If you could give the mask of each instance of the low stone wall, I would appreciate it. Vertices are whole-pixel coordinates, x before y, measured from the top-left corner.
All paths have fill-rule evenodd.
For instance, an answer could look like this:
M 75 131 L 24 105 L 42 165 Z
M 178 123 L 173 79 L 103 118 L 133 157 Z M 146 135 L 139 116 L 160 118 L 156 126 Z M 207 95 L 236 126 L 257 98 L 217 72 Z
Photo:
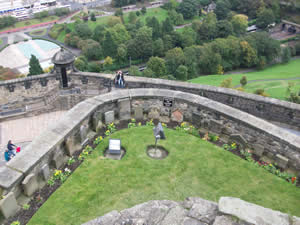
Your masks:
M 115 210 L 89 222 L 82 224 L 85 225 L 166 225 L 251 225 L 300 225 L 300 218 L 262 207 L 261 206 L 246 202 L 237 198 L 221 197 L 218 204 L 214 202 L 195 197 L 189 197 L 183 202 L 178 202 L 166 200 L 155 200 L 140 204 L 128 209 L 123 210 L 119 212 Z
M 68 75 L 69 81 L 69 90 L 60 89 L 60 82 L 56 75 L 48 74 L 8 81 L 0 82 L 0 95 L 5 97 L 0 100 L 0 120 L 6 119 L 1 114 L 6 112 L 8 117 L 15 116 L 33 115 L 39 113 L 60 110 L 67 110 L 86 98 L 109 92 L 114 89 L 113 84 L 114 75 L 83 72 L 74 72 Z M 288 102 L 246 93 L 230 89 L 190 83 L 158 79 L 138 77 L 125 76 L 127 88 L 154 88 L 174 90 L 196 94 L 230 106 L 277 124 L 297 130 L 300 130 L 300 105 Z
M 98 129 L 105 123 L 110 123 L 116 120 L 127 120 L 133 117 L 137 119 L 159 119 L 166 122 L 173 121 L 179 122 L 188 121 L 203 129 L 216 133 L 225 140 L 231 139 L 240 144 L 253 148 L 258 155 L 264 155 L 275 161 L 282 167 L 300 171 L 300 141 L 297 136 L 259 118 L 225 105 L 200 96 L 183 92 L 160 89 L 144 89 L 140 88 L 115 91 L 88 99 L 78 104 L 66 113 L 62 119 L 38 137 L 20 153 L 3 167 L 0 168 L 0 185 L 2 193 L 10 198 L 17 198 L 22 195 L 30 196 L 45 184 L 49 177 L 51 169 L 60 168 L 75 151 L 81 149 L 86 142 L 94 138 Z M 0 210 L 7 207 L 0 204 Z M 15 210 L 17 206 L 13 207 L 9 205 Z

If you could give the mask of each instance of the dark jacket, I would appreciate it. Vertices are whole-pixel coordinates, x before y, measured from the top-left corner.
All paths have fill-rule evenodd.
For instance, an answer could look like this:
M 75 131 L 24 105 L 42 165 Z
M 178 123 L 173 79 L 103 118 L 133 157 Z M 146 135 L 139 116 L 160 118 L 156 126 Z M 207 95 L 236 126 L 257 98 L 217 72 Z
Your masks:
M 7 149 L 10 151 L 14 149 L 13 145 L 14 146 L 16 147 L 17 146 L 13 144 L 11 143 L 7 145 Z

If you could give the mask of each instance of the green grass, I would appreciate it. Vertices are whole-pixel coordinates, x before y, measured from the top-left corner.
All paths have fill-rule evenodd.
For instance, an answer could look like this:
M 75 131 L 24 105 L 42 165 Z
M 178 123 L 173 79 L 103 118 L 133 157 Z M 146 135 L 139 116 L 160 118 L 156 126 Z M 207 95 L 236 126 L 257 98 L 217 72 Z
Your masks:
M 17 28 L 33 25 L 42 23 L 52 21 L 57 19 L 60 17 L 54 16 L 49 16 L 47 17 L 46 17 L 40 20 L 41 19 L 34 19 L 26 20 L 18 22 L 13 26 L 8 27 L 1 29 L 0 30 L 1 31 Z
M 3 42 L 3 41 L 0 37 L 0 46 Z
M 33 225 L 45 224 L 49 225 L 70 224 L 80 224 L 111 211 L 115 209 L 119 210 L 130 207 L 143 202 L 155 199 L 166 199 L 180 201 L 189 196 L 197 196 L 217 202 L 221 196 L 232 196 L 270 208 L 294 215 L 300 216 L 300 189 L 271 174 L 236 156 L 196 137 L 175 130 L 165 129 L 166 139 L 158 143 L 169 150 L 169 156 L 162 160 L 155 160 L 147 157 L 145 152 L 146 146 L 154 143 L 152 127 L 137 127 L 116 132 L 110 138 L 121 138 L 122 146 L 126 148 L 127 153 L 121 161 L 100 158 L 101 153 L 108 145 L 107 138 L 99 145 L 97 149 L 48 200 L 33 217 L 28 224 Z
M 167 10 L 160 8 L 150 8 L 152 9 L 147 9 L 147 13 L 143 15 L 142 13 L 136 18 L 139 19 L 145 24 L 146 24 L 146 18 L 149 17 L 156 17 L 157 19 L 160 23 L 165 20 L 168 16 L 168 14 Z M 124 19 L 125 23 L 128 23 L 128 19 L 129 13 L 125 13 L 124 15 Z
M 286 64 L 279 64 L 266 68 L 265 70 L 241 74 L 219 75 L 215 75 L 201 76 L 197 78 L 190 80 L 189 82 L 209 85 L 216 86 L 220 86 L 221 82 L 225 79 L 231 77 L 233 86 L 240 84 L 240 80 L 242 76 L 246 76 L 248 81 L 252 80 L 271 79 L 280 79 L 300 77 L 300 59 L 295 59 L 297 60 L 293 60 Z M 262 88 L 269 89 L 269 91 L 270 97 L 284 99 L 287 85 L 288 81 L 284 82 L 276 82 L 276 87 L 272 88 L 270 82 L 261 82 L 263 83 L 257 82 L 250 84 L 246 84 L 245 91 L 252 93 L 255 89 Z M 299 84 L 297 80 L 291 81 L 298 85 Z
M 47 32 L 47 30 L 45 29 L 39 29 L 37 30 L 32 31 L 31 30 L 30 35 L 35 36 L 44 36 Z

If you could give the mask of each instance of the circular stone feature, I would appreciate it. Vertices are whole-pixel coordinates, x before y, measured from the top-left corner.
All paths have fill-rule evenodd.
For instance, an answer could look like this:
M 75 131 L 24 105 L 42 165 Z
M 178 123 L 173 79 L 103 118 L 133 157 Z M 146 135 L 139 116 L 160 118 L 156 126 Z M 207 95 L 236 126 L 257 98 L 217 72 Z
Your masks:
M 124 156 L 126 153 L 126 152 L 125 148 L 121 147 L 121 154 L 113 154 L 109 153 L 108 148 L 109 147 L 107 147 L 104 152 L 104 157 L 116 160 L 121 160 Z
M 148 145 L 146 152 L 149 157 L 155 159 L 163 159 L 167 157 L 169 153 L 168 152 L 164 147 L 160 146 L 157 146 L 155 149 L 155 145 L 150 145 L 149 147 Z

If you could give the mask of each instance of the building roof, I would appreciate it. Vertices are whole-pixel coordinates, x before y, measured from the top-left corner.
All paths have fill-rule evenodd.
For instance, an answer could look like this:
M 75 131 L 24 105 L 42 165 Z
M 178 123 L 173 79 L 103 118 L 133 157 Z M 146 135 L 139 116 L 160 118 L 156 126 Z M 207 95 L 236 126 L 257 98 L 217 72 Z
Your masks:
M 73 62 L 74 62 L 75 58 L 73 54 L 68 51 L 67 51 L 62 48 L 61 49 L 61 50 L 54 55 L 51 60 L 55 65 L 64 65 L 69 64 Z

